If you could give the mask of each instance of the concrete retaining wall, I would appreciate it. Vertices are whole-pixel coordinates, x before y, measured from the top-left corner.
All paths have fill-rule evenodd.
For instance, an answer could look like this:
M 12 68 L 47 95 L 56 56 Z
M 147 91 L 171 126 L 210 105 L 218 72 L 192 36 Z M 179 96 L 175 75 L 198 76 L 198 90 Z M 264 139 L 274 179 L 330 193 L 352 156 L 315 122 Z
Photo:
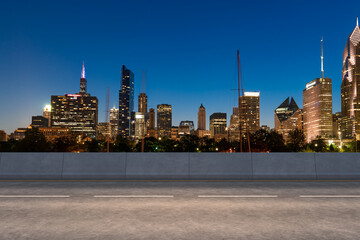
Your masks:
M 0 179 L 119 179 L 202 179 L 206 180 L 217 179 L 303 179 L 320 179 L 360 179 L 360 153 L 0 153 Z

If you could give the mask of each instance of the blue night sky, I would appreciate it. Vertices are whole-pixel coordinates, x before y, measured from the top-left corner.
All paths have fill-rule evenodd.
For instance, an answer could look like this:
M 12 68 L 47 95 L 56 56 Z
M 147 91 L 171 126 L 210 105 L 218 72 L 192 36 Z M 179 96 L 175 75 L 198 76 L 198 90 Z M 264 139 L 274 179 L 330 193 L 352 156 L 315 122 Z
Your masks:
M 42 114 L 43 107 L 50 102 L 50 96 L 78 92 L 82 61 L 85 61 L 88 92 L 99 98 L 99 121 L 105 121 L 106 88 L 110 86 L 111 94 L 110 105 L 118 106 L 118 91 L 120 87 L 120 70 L 123 63 L 135 73 L 135 107 L 141 86 L 142 70 L 146 71 L 148 106 L 155 108 L 157 104 L 165 103 L 173 105 L 173 125 L 178 125 L 181 120 L 193 120 L 196 125 L 198 108 L 201 103 L 206 107 L 208 125 L 210 113 L 226 111 L 229 120 L 236 98 L 236 76 L 236 50 L 240 49 L 245 91 L 260 91 L 261 124 L 274 125 L 274 109 L 289 96 L 293 96 L 300 107 L 302 107 L 302 92 L 306 83 L 320 76 L 320 38 L 324 36 L 325 77 L 333 78 L 333 112 L 340 111 L 340 93 L 342 62 L 342 53 L 348 36 L 356 25 L 356 18 L 360 13 L 360 1 L 309 1 L 305 0 L 283 1 L 141 1 L 133 0 L 111 1 L 8 1 L 1 0 L 0 6 L 0 128 L 9 133 L 20 127 L 27 127 L 31 122 L 31 116 Z

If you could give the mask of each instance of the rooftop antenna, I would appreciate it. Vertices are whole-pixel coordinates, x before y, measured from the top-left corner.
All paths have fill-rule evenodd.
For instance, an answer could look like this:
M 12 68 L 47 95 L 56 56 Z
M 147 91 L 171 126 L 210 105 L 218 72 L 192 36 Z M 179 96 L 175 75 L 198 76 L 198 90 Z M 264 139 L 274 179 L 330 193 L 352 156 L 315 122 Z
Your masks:
M 323 49 L 323 38 L 322 36 L 321 43 L 321 69 L 322 79 L 324 79 L 324 64 Z

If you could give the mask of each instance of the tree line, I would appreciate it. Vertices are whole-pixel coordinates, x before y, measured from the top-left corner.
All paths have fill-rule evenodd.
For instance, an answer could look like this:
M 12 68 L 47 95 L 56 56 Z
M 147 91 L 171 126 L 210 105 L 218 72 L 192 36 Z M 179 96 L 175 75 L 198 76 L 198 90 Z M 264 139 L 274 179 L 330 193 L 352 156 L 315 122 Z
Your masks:
M 25 138 L 19 141 L 12 139 L 6 142 L 0 142 L 0 152 L 107 152 L 107 140 L 101 140 L 93 139 L 84 143 L 78 143 L 76 135 L 61 136 L 52 142 L 47 141 L 45 136 L 35 127 L 26 131 Z M 286 144 L 282 135 L 274 131 L 269 132 L 261 129 L 250 135 L 250 144 L 252 152 L 337 152 L 341 151 L 350 152 L 355 152 L 355 142 L 349 144 L 341 149 L 334 144 L 328 145 L 322 138 L 318 138 L 309 143 L 305 143 L 305 137 L 303 131 L 295 130 L 289 133 L 289 139 Z M 224 138 L 217 142 L 211 138 L 200 138 L 195 135 L 185 135 L 178 140 L 174 140 L 167 137 L 160 139 L 150 137 L 144 139 L 144 152 L 240 152 L 240 144 L 237 140 L 231 142 Z M 109 152 L 141 152 L 141 147 L 142 141 L 135 142 L 123 137 L 119 135 L 115 140 L 109 142 Z M 243 151 L 248 151 L 248 143 L 245 138 L 243 142 Z M 357 141 L 358 149 L 360 149 L 360 141 Z

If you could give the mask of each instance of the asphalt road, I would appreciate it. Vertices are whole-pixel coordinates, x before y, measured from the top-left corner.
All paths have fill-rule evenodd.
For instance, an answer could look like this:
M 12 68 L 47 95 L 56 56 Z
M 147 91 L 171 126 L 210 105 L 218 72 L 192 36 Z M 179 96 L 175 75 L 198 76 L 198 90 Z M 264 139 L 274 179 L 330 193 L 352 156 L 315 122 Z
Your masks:
M 360 182 L 221 182 L 124 182 L 117 182 L 0 182 L 0 239 L 34 239 L 38 240 L 73 239 L 165 239 L 277 239 L 360 239 Z

